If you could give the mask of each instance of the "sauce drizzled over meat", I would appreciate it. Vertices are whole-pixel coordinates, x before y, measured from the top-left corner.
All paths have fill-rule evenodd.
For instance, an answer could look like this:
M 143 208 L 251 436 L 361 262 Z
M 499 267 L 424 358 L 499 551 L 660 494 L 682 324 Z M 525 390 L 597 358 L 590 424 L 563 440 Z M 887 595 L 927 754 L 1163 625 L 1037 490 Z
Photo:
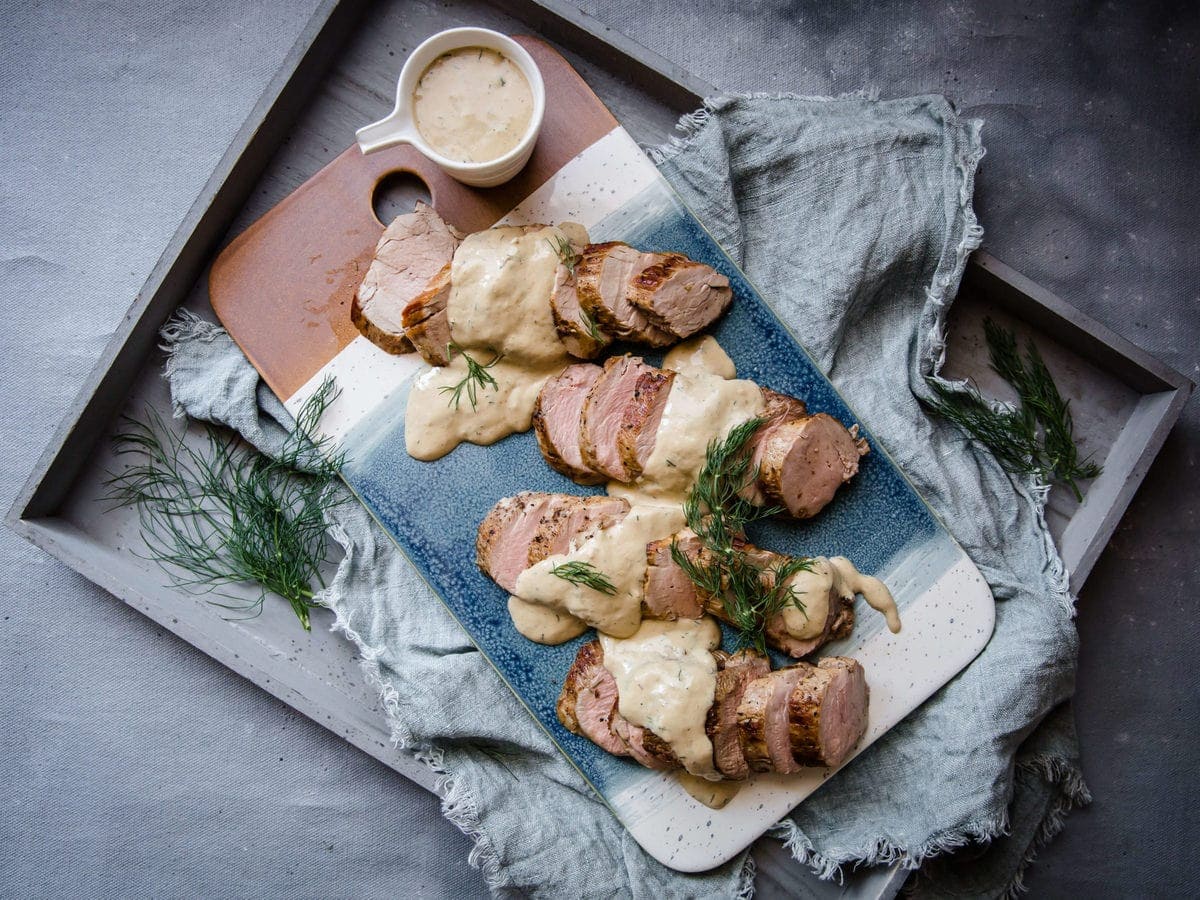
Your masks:
M 445 307 L 448 343 L 451 338 L 457 353 L 451 352 L 448 362 L 419 376 L 411 390 L 406 413 L 405 431 L 407 451 L 416 459 L 433 460 L 445 455 L 461 442 L 489 445 L 512 433 L 529 430 L 538 394 L 546 381 L 565 367 L 570 359 L 558 338 L 548 301 L 559 263 L 556 243 L 586 236 L 575 226 L 498 227 L 467 236 L 455 251 L 450 269 L 449 295 Z M 492 365 L 486 370 L 496 385 L 474 384 L 475 405 L 463 394 L 454 402 L 448 401 L 449 391 L 469 377 L 468 356 L 478 365 Z
M 655 436 L 653 448 L 637 480 L 628 485 L 618 482 L 610 483 L 609 492 L 618 495 L 641 495 L 682 503 L 703 467 L 709 442 L 722 440 L 735 427 L 760 415 L 766 407 L 762 391 L 754 382 L 737 379 L 733 363 L 714 338 L 706 336 L 680 345 L 665 355 L 664 368 L 676 372 Z
M 715 694 L 717 665 L 712 653 L 720 644 L 720 631 L 713 620 L 707 617 L 699 620 L 683 619 L 672 622 L 645 620 L 630 637 L 621 640 L 601 633 L 600 642 L 604 652 L 604 666 L 612 673 L 618 688 L 620 714 L 628 721 L 652 731 L 667 743 L 686 771 L 693 775 L 714 780 L 722 778 L 713 761 L 713 747 L 705 728 L 708 712 Z
M 682 509 L 677 506 L 643 506 L 632 506 L 621 521 L 586 539 L 565 553 L 550 556 L 522 572 L 513 593 L 523 601 L 567 613 L 603 633 L 617 637 L 630 637 L 641 625 L 647 543 L 676 532 L 685 523 Z M 568 581 L 555 574 L 555 569 L 572 562 L 587 564 L 607 578 L 613 587 L 612 593 L 603 592 L 585 584 Z
M 477 564 L 510 594 L 507 608 L 518 632 L 541 644 L 563 643 L 595 627 L 600 639 L 582 646 L 557 708 L 564 725 L 610 751 L 652 768 L 686 772 L 693 797 L 716 808 L 729 801 L 733 790 L 705 788 L 706 782 L 744 779 L 752 771 L 794 772 L 806 765 L 839 765 L 866 730 L 867 688 L 861 665 L 839 657 L 772 670 L 763 655 L 721 653 L 717 617 L 728 618 L 725 582 L 703 597 L 685 571 L 692 554 L 709 553 L 687 527 L 683 504 L 706 462 L 709 447 L 755 419 L 745 451 L 757 476 L 740 491 L 751 503 L 779 505 L 800 519 L 816 514 L 853 475 L 868 447 L 856 430 L 823 413 L 809 414 L 803 402 L 738 378 L 733 362 L 713 338 L 693 336 L 723 312 L 732 297 L 727 277 L 677 254 L 647 253 L 618 242 L 592 245 L 581 227 L 532 225 L 500 227 L 465 237 L 398 317 L 404 338 L 435 367 L 414 382 L 406 414 L 406 442 L 413 457 L 435 460 L 463 441 L 486 444 L 533 425 L 546 462 L 582 484 L 607 483 L 607 494 L 589 497 L 528 492 L 499 501 L 478 529 Z M 850 631 L 856 592 L 885 616 L 892 632 L 901 627 L 895 603 L 884 584 L 836 556 L 790 576 L 790 586 L 801 601 L 766 622 L 766 640 L 798 658 Z M 656 367 L 633 355 L 612 356 L 602 366 L 572 361 L 599 353 L 614 337 L 660 347 L 685 339 Z M 426 268 L 432 271 L 459 237 L 453 233 L 430 251 Z M 768 564 L 783 558 L 732 535 L 732 542 Z M 390 335 L 397 325 L 393 303 L 376 315 Z
M 442 457 L 463 441 L 485 445 L 530 428 L 536 411 L 554 421 L 556 407 L 552 397 L 538 403 L 545 383 L 565 372 L 573 357 L 597 355 L 611 340 L 580 301 L 583 290 L 593 309 L 621 304 L 633 311 L 634 297 L 661 310 L 687 299 L 689 325 L 676 332 L 659 329 L 644 316 L 642 330 L 622 325 L 627 339 L 664 346 L 717 318 L 729 304 L 729 286 L 708 267 L 681 257 L 661 279 L 635 266 L 614 270 L 609 266 L 589 280 L 582 259 L 607 260 L 614 245 L 590 245 L 586 230 L 576 224 L 500 226 L 460 238 L 427 207 L 388 228 L 397 237 L 379 246 L 388 253 L 387 265 L 378 258 L 369 270 L 377 274 L 356 309 L 355 322 L 366 337 L 390 353 L 418 351 L 434 368 L 415 379 L 406 410 L 406 446 L 412 457 L 428 461 Z M 584 458 L 602 466 L 600 459 L 581 455 L 593 449 L 585 445 L 564 456 L 555 455 L 551 445 L 543 445 L 552 463 L 582 480 L 601 480 L 583 468 Z M 401 277 L 397 261 L 409 250 L 423 261 L 418 273 L 429 273 L 422 289 L 414 277 Z M 665 401 L 671 376 L 644 364 L 634 374 L 656 383 Z M 655 430 L 638 431 L 643 451 L 637 462 L 649 454 Z M 641 253 L 634 252 L 640 266 L 652 268 L 663 254 Z M 637 474 L 612 455 L 617 475 Z M 655 416 L 662 406 L 647 398 L 646 411 Z M 576 381 L 595 377 L 575 372 Z M 580 402 L 565 404 L 578 412 Z

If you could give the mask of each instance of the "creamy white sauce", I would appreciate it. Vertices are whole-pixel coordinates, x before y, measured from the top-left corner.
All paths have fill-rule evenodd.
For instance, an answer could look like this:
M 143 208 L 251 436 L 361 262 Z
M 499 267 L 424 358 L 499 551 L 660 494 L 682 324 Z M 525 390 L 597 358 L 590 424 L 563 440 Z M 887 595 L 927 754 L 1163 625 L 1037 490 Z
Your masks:
M 736 378 L 736 366 L 714 337 L 707 335 L 692 338 L 675 346 L 664 356 L 663 367 L 677 372 L 714 374 L 726 379 Z
M 884 615 L 890 632 L 897 633 L 901 630 L 901 622 L 895 601 L 890 591 L 882 581 L 872 576 L 864 575 L 845 557 L 834 557 L 828 560 L 838 574 L 838 591 L 840 596 L 850 599 L 856 594 L 861 594 L 868 605 Z
M 814 557 L 811 571 L 799 571 L 787 582 L 799 602 L 803 604 L 803 611 L 792 604 L 786 607 L 781 613 L 787 634 L 801 640 L 815 638 L 822 634 L 828 617 L 831 591 L 833 590 L 836 571 L 825 557 Z
M 472 163 L 496 160 L 516 147 L 528 131 L 533 112 L 533 94 L 527 79 L 513 62 L 496 51 L 479 47 L 467 47 L 443 54 L 427 67 L 420 77 L 412 98 L 414 121 L 421 135 L 437 153 L 455 161 Z
M 802 640 L 816 638 L 822 634 L 828 617 L 831 598 L 838 597 L 852 601 L 856 594 L 862 594 L 869 606 L 884 614 L 889 630 L 893 633 L 900 632 L 901 624 L 895 601 L 886 585 L 879 579 L 860 573 L 849 560 L 843 557 L 826 558 L 814 557 L 811 571 L 800 571 L 789 580 L 789 585 L 805 609 L 789 606 L 783 610 L 782 615 L 786 631 L 793 637 Z
M 693 775 L 716 780 L 722 778 L 714 765 L 712 744 L 705 730 L 706 717 L 715 697 L 717 665 L 712 652 L 719 646 L 721 634 L 715 621 L 707 617 L 699 620 L 681 619 L 672 622 L 645 620 L 632 636 L 622 639 L 601 634 L 600 639 L 604 653 L 604 666 L 613 674 L 618 690 L 620 714 L 632 723 L 651 730 L 669 744 L 687 771 Z
M 508 610 L 517 631 L 527 638 L 535 642 L 548 645 L 561 644 L 578 636 L 587 630 L 587 624 L 572 615 L 540 604 L 527 602 L 516 596 L 510 596 L 508 602 Z
M 531 428 L 533 409 L 537 396 L 547 379 L 558 371 L 553 365 L 532 369 L 503 359 L 487 370 L 497 383 L 497 387 L 476 385 L 476 406 L 472 408 L 466 390 L 461 393 L 457 408 L 450 394 L 441 389 L 457 386 L 467 374 L 466 360 L 459 354 L 447 366 L 433 368 L 418 376 L 411 389 L 405 416 L 406 449 L 413 458 L 427 461 L 440 458 L 462 442 L 489 445 L 510 434 Z M 467 351 L 482 365 L 494 358 L 486 352 Z
M 753 382 L 746 380 L 730 380 L 718 374 L 692 368 L 677 373 L 671 388 L 656 435 L 655 446 L 638 480 L 630 486 L 610 484 L 609 494 L 642 496 L 682 502 L 703 467 L 709 443 L 726 437 L 733 428 L 761 414 L 766 406 L 760 388 Z
M 682 528 L 685 520 L 680 506 L 633 506 L 622 521 L 599 532 L 565 554 L 553 555 L 520 573 L 514 593 L 521 600 L 566 613 L 606 634 L 622 637 L 631 636 L 639 628 L 646 570 L 646 544 L 673 534 Z M 611 582 L 616 590 L 610 595 L 581 584 L 573 583 L 553 574 L 553 569 L 569 562 L 588 563 Z
M 566 363 L 568 357 L 555 329 L 550 302 L 558 264 L 557 241 L 570 239 L 570 233 L 553 226 L 540 227 L 502 226 L 469 235 L 456 250 L 451 267 L 451 287 L 447 308 L 451 334 L 457 345 L 468 348 L 488 348 L 503 355 L 511 361 L 529 364 Z
M 681 772 L 676 776 L 679 782 L 686 792 L 703 805 L 713 809 L 723 809 L 740 790 L 745 782 L 733 781 L 715 781 L 693 775 L 687 772 Z
M 464 388 L 456 405 L 449 390 L 468 377 L 467 363 L 462 351 L 455 354 L 448 366 L 430 369 L 415 380 L 408 402 L 405 422 L 406 448 L 415 459 L 437 460 L 463 441 L 485 445 L 530 428 L 537 396 L 546 380 L 563 369 L 570 360 L 554 328 L 550 300 L 559 259 L 556 248 L 561 239 L 585 244 L 589 238 L 582 227 L 568 222 L 562 226 L 500 227 L 469 235 L 457 249 L 452 262 L 447 314 L 454 343 L 479 364 L 486 365 L 500 355 L 500 360 L 486 370 L 497 385 L 475 383 L 475 405 Z

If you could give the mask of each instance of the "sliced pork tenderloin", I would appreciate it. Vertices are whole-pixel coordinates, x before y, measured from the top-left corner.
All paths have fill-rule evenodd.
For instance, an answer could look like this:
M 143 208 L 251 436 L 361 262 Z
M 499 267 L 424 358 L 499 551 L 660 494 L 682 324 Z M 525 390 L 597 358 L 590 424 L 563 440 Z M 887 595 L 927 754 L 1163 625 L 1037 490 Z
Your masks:
M 556 705 L 556 713 L 560 723 L 571 732 L 585 736 L 609 752 L 621 756 L 631 756 L 642 765 L 652 769 L 667 770 L 683 767 L 668 743 L 651 731 L 633 724 L 620 715 L 618 690 L 615 678 L 603 665 L 603 647 L 595 640 L 582 644 L 568 673 Z
M 560 262 L 550 300 L 556 329 L 567 352 L 578 359 L 592 359 L 598 356 L 613 340 L 583 308 L 579 299 L 577 282 L 574 269 Z
M 869 692 L 864 669 L 858 661 L 848 657 L 828 657 L 805 669 L 804 674 L 791 691 L 787 703 L 787 716 L 790 750 L 793 757 L 800 765 L 835 767 L 843 763 L 864 736 L 868 722 Z
M 581 646 L 564 682 L 564 686 L 556 705 L 556 713 L 561 724 L 569 731 L 586 737 L 608 752 L 618 756 L 630 756 L 630 746 L 613 731 L 614 720 L 618 717 L 618 690 L 615 678 L 603 665 L 603 649 L 598 641 L 592 640 Z
M 591 364 L 570 365 L 558 375 L 549 379 L 539 393 L 533 412 L 533 427 L 542 455 L 552 468 L 581 484 L 594 484 L 603 482 L 606 477 L 587 467 L 583 460 L 580 442 L 583 407 L 589 392 L 603 371 L 600 366 Z
M 672 545 L 677 542 L 681 551 L 693 559 L 706 559 L 707 555 L 698 538 L 690 529 L 685 529 L 675 535 L 650 542 L 647 546 L 647 569 L 644 584 L 642 609 L 644 617 L 673 621 L 679 618 L 699 618 L 705 613 L 705 605 L 696 586 L 680 566 L 675 563 L 672 553 Z
M 578 544 L 587 538 L 620 522 L 629 513 L 629 503 L 623 498 L 600 495 L 585 496 L 557 495 L 567 499 L 548 516 L 544 517 L 530 546 L 528 563 L 530 567 L 550 556 L 568 553 L 573 544 Z
M 670 770 L 683 767 L 668 744 L 650 730 L 634 724 L 622 717 L 618 712 L 614 718 L 614 732 L 627 744 L 631 756 L 643 766 L 657 770 Z
M 728 278 L 708 266 L 678 254 L 668 254 L 633 277 L 629 294 L 630 302 L 645 313 L 654 326 L 678 339 L 686 339 L 707 327 L 723 314 L 732 300 L 732 292 Z
M 837 766 L 844 762 L 861 740 L 867 728 L 869 695 L 864 671 L 857 661 L 844 657 L 827 658 L 814 665 L 803 663 L 770 672 L 767 658 L 747 651 L 732 655 L 715 652 L 718 668 L 716 690 L 706 721 L 706 731 L 713 745 L 715 767 L 728 780 L 740 780 L 753 771 L 797 772 L 805 766 Z M 680 761 L 667 743 L 650 730 L 637 726 L 620 716 L 616 681 L 603 665 L 603 648 L 597 640 L 583 643 L 567 675 L 555 709 L 559 720 L 568 731 L 585 736 L 614 755 L 630 756 L 647 768 L 666 770 L 683 768 Z
M 836 419 L 824 413 L 814 415 L 785 421 L 777 425 L 765 439 L 761 459 L 759 483 L 769 502 L 778 502 L 795 518 L 809 518 L 821 511 L 833 498 L 838 488 L 858 472 L 860 458 L 869 452 L 868 442 L 857 435 L 857 424 L 848 429 Z
M 675 372 L 646 366 L 639 374 L 632 393 L 621 414 L 617 442 L 618 455 L 625 472 L 625 482 L 635 481 L 641 474 L 655 446 L 658 430 L 675 377 Z
M 476 542 L 476 563 L 481 570 L 507 591 L 513 592 L 518 575 L 528 566 L 529 548 L 536 536 L 543 518 L 549 518 L 561 503 L 557 495 L 543 492 L 523 492 L 512 497 L 504 498 L 494 505 L 478 528 Z
M 649 391 L 650 383 L 656 381 L 655 374 L 662 371 L 646 364 L 641 358 L 626 355 L 607 359 L 602 373 L 590 390 L 582 410 L 580 432 L 581 453 L 584 466 L 608 479 L 626 482 L 634 480 L 625 457 L 629 456 L 630 436 L 641 413 L 642 424 L 655 412 L 654 404 L 642 404 L 640 392 Z M 622 454 L 622 433 L 627 453 Z M 632 442 L 635 448 L 638 436 L 634 433 Z M 661 406 L 656 412 L 661 418 Z
M 497 502 L 478 528 L 476 543 L 476 562 L 480 569 L 506 591 L 513 592 L 521 572 L 547 556 L 566 551 L 573 540 L 614 524 L 628 512 L 628 503 L 620 498 L 578 496 L 537 492 L 524 492 Z
M 764 453 L 766 449 L 768 439 L 776 427 L 783 422 L 802 418 L 807 415 L 806 405 L 802 400 L 760 386 L 765 406 L 760 416 L 765 420 L 752 436 L 748 444 L 748 451 L 750 458 L 751 471 L 760 472 Z M 761 506 L 767 504 L 767 498 L 757 478 L 747 484 L 741 494 L 752 503 Z
M 403 309 L 401 319 L 406 334 L 412 344 L 427 362 L 435 366 L 443 366 L 449 364 L 451 336 L 447 306 L 451 288 L 451 265 L 448 263 L 431 278 L 426 288 L 410 301 Z
M 658 619 L 697 618 L 707 613 L 725 621 L 731 621 L 721 597 L 704 596 L 682 568 L 676 563 L 671 551 L 673 543 L 689 559 L 701 566 L 709 565 L 711 556 L 691 529 L 683 529 L 675 535 L 647 544 L 647 568 L 644 584 L 642 608 L 645 617 Z M 848 636 L 855 622 L 853 599 L 840 596 L 831 583 L 828 601 L 828 611 L 820 635 L 804 639 L 795 637 L 788 632 L 785 616 L 779 614 L 766 621 L 764 632 L 767 644 L 797 659 L 809 655 L 830 641 Z M 756 547 L 741 537 L 734 542 L 753 562 L 767 570 L 789 560 L 787 556 Z
M 789 633 L 782 615 L 774 617 L 766 622 L 764 630 L 765 639 L 769 645 L 797 659 L 810 655 L 830 641 L 847 637 L 853 629 L 855 618 L 853 600 L 841 596 L 831 590 L 829 601 L 829 611 L 821 633 L 811 638 L 798 638 Z
M 746 685 L 738 710 L 737 722 L 747 763 L 753 771 L 795 772 L 806 766 L 836 766 L 844 762 L 865 733 L 868 714 L 868 690 L 863 669 L 857 661 L 844 657 L 822 659 L 816 666 L 803 663 L 777 670 Z
M 419 202 L 412 213 L 397 217 L 384 231 L 377 244 L 374 257 L 355 294 L 351 307 L 351 321 L 367 339 L 391 354 L 409 353 L 413 348 L 402 321 L 403 310 L 416 297 L 426 290 L 434 276 L 449 264 L 463 236 L 449 225 L 428 205 Z
M 718 669 L 714 702 L 707 719 L 706 730 L 713 745 L 714 763 L 717 769 L 726 779 L 739 780 L 746 778 L 750 771 L 742 748 L 737 719 L 738 710 L 746 688 L 752 681 L 766 676 L 770 671 L 769 659 L 750 650 L 744 650 L 732 655 L 717 651 Z
M 603 331 L 618 338 L 645 343 L 655 347 L 663 347 L 675 342 L 674 336 L 654 326 L 644 311 L 633 305 L 629 298 L 632 281 L 647 268 L 663 259 L 665 254 L 644 253 L 621 241 L 587 245 L 581 253 L 575 271 L 578 299 L 582 307 Z

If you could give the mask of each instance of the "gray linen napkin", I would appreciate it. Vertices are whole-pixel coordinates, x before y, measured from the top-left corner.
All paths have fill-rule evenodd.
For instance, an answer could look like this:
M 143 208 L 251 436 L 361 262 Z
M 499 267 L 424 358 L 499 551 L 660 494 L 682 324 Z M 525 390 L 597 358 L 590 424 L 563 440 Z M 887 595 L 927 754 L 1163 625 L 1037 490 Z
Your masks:
M 921 405 L 944 351 L 943 323 L 968 255 L 982 236 L 970 207 L 976 166 L 983 154 L 977 121 L 960 121 L 944 99 L 933 96 L 886 102 L 757 96 L 718 98 L 681 122 L 682 136 L 653 154 L 684 199 L 748 273 L 970 553 L 996 593 L 997 615 L 994 638 L 973 664 L 774 829 L 799 859 L 831 878 L 847 863 L 900 861 L 911 867 L 973 841 L 988 848 L 932 861 L 914 888 L 932 896 L 992 896 L 1019 890 L 1021 871 L 1071 807 L 1086 801 L 1068 701 L 1073 691 L 1077 642 L 1064 572 L 1041 515 L 1045 494 L 1027 479 L 1014 478 L 947 424 L 928 417 Z M 518 703 L 401 554 L 358 504 L 345 504 L 330 513 L 330 532 L 346 553 L 323 600 L 335 611 L 337 628 L 359 646 L 366 675 L 381 692 L 394 738 L 443 775 L 444 814 L 476 842 L 470 858 L 497 894 L 594 897 L 750 896 L 754 866 L 746 854 L 704 875 L 675 874 L 642 852 Z M 231 424 L 267 453 L 279 444 L 283 415 L 225 332 L 193 317 L 174 321 L 164 334 L 170 355 L 167 372 L 177 413 Z

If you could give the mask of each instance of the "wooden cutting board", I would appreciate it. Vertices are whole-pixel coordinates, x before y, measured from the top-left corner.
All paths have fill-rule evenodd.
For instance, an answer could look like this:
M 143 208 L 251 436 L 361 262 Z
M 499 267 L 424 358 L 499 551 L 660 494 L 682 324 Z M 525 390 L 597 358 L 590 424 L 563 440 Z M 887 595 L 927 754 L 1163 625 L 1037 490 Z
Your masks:
M 351 299 L 369 265 L 384 224 L 374 215 L 373 198 L 379 184 L 393 173 L 410 173 L 425 182 L 438 214 L 466 233 L 489 227 L 548 180 L 568 162 L 618 125 L 611 113 L 561 55 L 536 37 L 515 37 L 533 57 L 543 75 L 548 99 L 542 129 L 529 165 L 512 181 L 492 189 L 471 188 L 454 180 L 408 144 L 364 155 L 355 143 L 245 231 L 223 250 L 212 266 L 209 285 L 211 303 L 219 318 L 277 395 L 286 400 L 359 335 L 349 318 Z

